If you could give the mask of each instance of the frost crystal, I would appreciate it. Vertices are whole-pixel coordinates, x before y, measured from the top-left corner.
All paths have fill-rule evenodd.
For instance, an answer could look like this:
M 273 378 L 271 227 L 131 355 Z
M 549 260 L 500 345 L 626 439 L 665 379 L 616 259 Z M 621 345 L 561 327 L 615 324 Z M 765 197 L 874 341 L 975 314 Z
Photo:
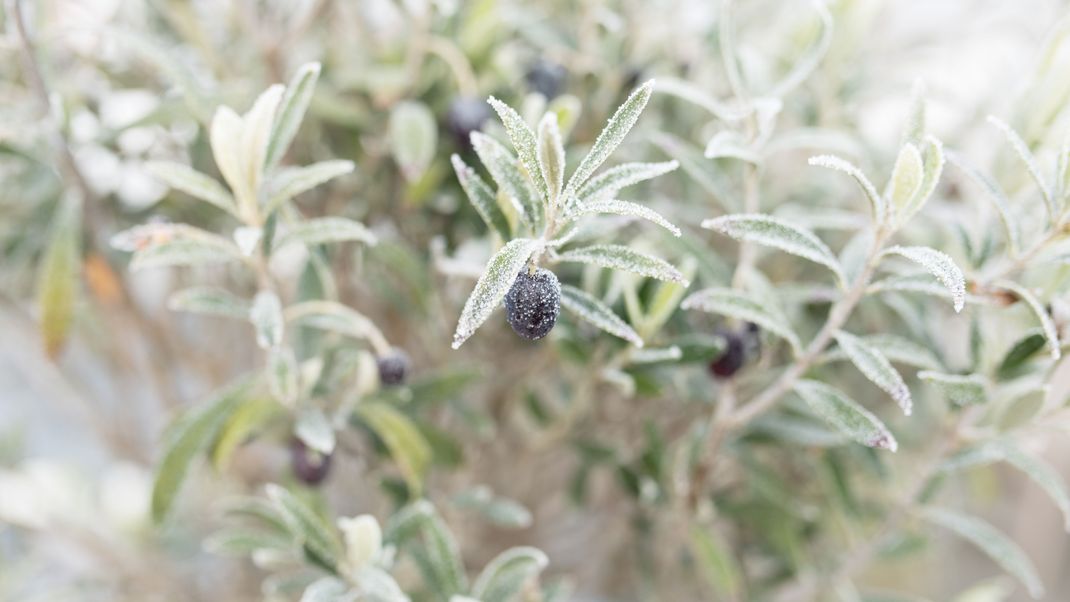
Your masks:
M 870 380 L 880 388 L 889 394 L 902 409 L 905 415 L 910 415 L 912 411 L 912 399 L 911 394 L 901 375 L 894 369 L 887 358 L 878 350 L 853 335 L 841 331 L 835 335 L 836 341 L 854 365 Z
M 643 342 L 639 335 L 623 320 L 614 313 L 603 303 L 596 298 L 577 288 L 565 285 L 562 288 L 561 301 L 565 308 L 604 331 L 624 339 L 630 342 L 637 347 L 643 347 Z
M 566 219 L 573 220 L 586 215 L 603 214 L 610 214 L 641 218 L 654 223 L 668 230 L 676 237 L 681 237 L 681 232 L 678 228 L 652 209 L 636 203 L 620 200 L 601 200 L 580 204 Z
M 579 262 L 606 268 L 626 271 L 652 278 L 679 283 L 688 286 L 688 282 L 678 270 L 663 260 L 634 250 L 628 247 L 621 245 L 604 244 L 574 249 L 560 255 L 558 259 L 562 261 Z
M 959 312 L 963 309 L 966 299 L 965 280 L 962 272 L 954 262 L 947 254 L 928 247 L 915 246 L 911 247 L 896 246 L 885 250 L 883 254 L 896 254 L 906 258 L 922 266 L 940 281 L 951 293 L 955 311 Z
M 778 218 L 764 214 L 735 214 L 703 221 L 701 227 L 717 231 L 736 239 L 749 241 L 779 249 L 829 267 L 842 282 L 845 278 L 839 262 L 824 242 L 813 233 Z
M 860 169 L 844 159 L 830 155 L 822 155 L 809 158 L 808 163 L 813 166 L 818 166 L 837 170 L 845 173 L 855 179 L 863 191 L 873 210 L 875 220 L 879 223 L 883 222 L 887 214 L 886 203 L 874 186 Z
M 518 273 L 514 282 L 504 299 L 508 322 L 515 332 L 521 336 L 530 340 L 536 340 L 545 337 L 554 326 L 560 311 L 561 285 L 553 273 L 545 269 L 538 269 L 531 275 L 525 269 Z

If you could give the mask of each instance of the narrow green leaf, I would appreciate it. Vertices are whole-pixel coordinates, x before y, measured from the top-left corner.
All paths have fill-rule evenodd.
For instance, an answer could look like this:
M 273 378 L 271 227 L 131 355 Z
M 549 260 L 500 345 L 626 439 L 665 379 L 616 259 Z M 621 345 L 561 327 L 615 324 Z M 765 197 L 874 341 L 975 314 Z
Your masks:
M 455 154 L 450 158 L 458 179 L 469 200 L 488 227 L 496 231 L 503 241 L 508 241 L 511 237 L 511 228 L 497 201 L 496 195 L 475 171 L 465 163 L 458 155 Z
M 224 238 L 214 235 L 192 238 L 180 238 L 151 245 L 136 252 L 130 263 L 130 270 L 135 271 L 151 268 L 177 266 L 197 266 L 230 262 L 242 260 L 241 252 L 235 244 Z
M 238 406 L 229 414 L 219 432 L 211 448 L 210 455 L 213 468 L 217 471 L 221 471 L 225 469 L 234 452 L 242 444 L 268 423 L 277 417 L 283 414 L 284 408 L 276 401 L 265 396 L 243 396 Z
M 983 403 L 987 400 L 986 381 L 982 376 L 974 374 L 966 375 L 947 374 L 931 371 L 923 371 L 918 373 L 918 377 L 924 381 L 931 382 L 938 386 L 951 401 L 959 405 L 971 405 Z
M 530 181 L 522 171 L 517 158 L 497 140 L 479 132 L 473 132 L 471 138 L 473 148 L 499 188 L 515 200 L 522 209 L 526 220 L 536 230 L 542 227 L 544 222 L 543 205 L 536 192 L 532 190 Z
M 345 160 L 330 160 L 299 167 L 282 169 L 271 180 L 264 210 L 264 214 L 270 214 L 295 197 L 330 180 L 353 171 L 355 163 Z
M 234 318 L 244 320 L 248 319 L 250 306 L 249 302 L 234 295 L 224 289 L 213 287 L 194 287 L 175 292 L 168 300 L 168 308 L 174 311 L 181 311 L 200 314 Z
M 40 329 L 46 353 L 53 358 L 57 357 L 65 344 L 74 321 L 75 307 L 79 294 L 78 285 L 80 271 L 81 241 L 81 203 L 72 196 L 61 201 L 56 210 L 47 247 L 39 268 L 37 286 L 37 303 L 40 316 Z
M 893 254 L 901 256 L 923 267 L 940 281 L 951 293 L 955 311 L 959 312 L 963 309 L 966 299 L 965 278 L 961 270 L 948 255 L 942 252 L 928 247 L 916 246 L 907 247 L 901 246 L 893 246 L 880 253 L 882 257 Z
M 914 144 L 908 143 L 903 145 L 894 166 L 890 182 L 888 195 L 895 209 L 897 217 L 903 215 L 909 208 L 913 200 L 920 192 L 925 174 L 922 154 Z
M 422 489 L 423 480 L 431 459 L 431 449 L 421 433 L 409 418 L 386 403 L 367 401 L 358 405 L 356 413 L 383 441 L 402 474 L 413 496 L 418 497 Z
M 370 245 L 375 245 L 378 241 L 377 237 L 363 224 L 354 220 L 338 217 L 324 217 L 301 221 L 288 227 L 287 231 L 277 239 L 273 249 L 280 249 L 292 243 L 299 243 L 309 246 L 338 242 L 357 241 Z
M 437 143 L 437 129 L 433 115 L 428 107 L 422 103 L 414 101 L 404 101 L 397 104 L 391 112 L 388 127 L 392 154 L 407 181 L 412 182 L 418 180 L 428 168 L 434 156 Z
M 650 98 L 654 88 L 654 81 L 650 80 L 639 86 L 616 111 L 597 138 L 590 151 L 571 176 L 565 189 L 565 198 L 570 198 L 589 178 L 617 147 L 635 124 Z
M 691 529 L 690 538 L 691 549 L 699 564 L 702 574 L 713 590 L 716 598 L 739 599 L 742 593 L 742 572 L 730 549 L 717 533 L 706 528 L 696 526 Z
M 775 248 L 820 264 L 830 268 L 841 282 L 845 282 L 845 277 L 836 257 L 822 240 L 810 231 L 798 227 L 782 219 L 763 214 L 735 214 L 702 221 L 702 227 L 716 231 L 738 240 L 744 240 Z
M 610 269 L 625 271 L 660 280 L 680 283 L 685 286 L 690 285 L 681 273 L 674 267 L 662 259 L 645 254 L 623 245 L 603 244 L 573 249 L 557 256 L 557 261 L 584 263 Z
M 599 300 L 583 291 L 569 285 L 562 285 L 561 292 L 561 303 L 564 308 L 576 314 L 588 322 L 610 334 L 625 339 L 637 347 L 643 347 L 643 341 L 633 328 L 615 314 L 612 310 Z
M 314 300 L 297 303 L 286 308 L 284 315 L 287 322 L 298 322 L 303 325 L 321 329 L 360 339 L 368 340 L 377 351 L 386 350 L 391 347 L 381 332 L 371 320 L 356 310 L 340 303 L 331 301 Z
M 802 397 L 816 414 L 853 440 L 865 446 L 886 449 L 893 452 L 897 450 L 897 441 L 884 424 L 874 415 L 838 390 L 821 382 L 809 380 L 800 380 L 793 389 Z
M 932 523 L 949 530 L 977 546 L 1005 570 L 1024 584 L 1031 597 L 1038 599 L 1044 596 L 1044 587 L 1031 561 L 1016 544 L 989 524 L 978 518 L 939 508 L 929 508 L 924 511 L 923 516 Z
M 709 288 L 689 295 L 681 304 L 682 309 L 695 309 L 756 323 L 764 329 L 786 340 L 797 353 L 801 350 L 800 341 L 785 318 L 774 308 L 741 291 L 727 288 Z
M 1025 142 L 1008 124 L 993 115 L 989 115 L 986 120 L 991 124 L 1000 129 L 1014 150 L 1025 165 L 1027 170 L 1040 191 L 1052 224 L 1056 220 L 1058 212 L 1053 195 L 1038 166 L 1035 158 Z
M 480 574 L 473 586 L 472 591 L 473 596 L 482 602 L 509 602 L 517 599 L 529 582 L 537 577 L 548 564 L 548 559 L 542 551 L 532 547 L 514 547 L 500 554 L 489 563 Z
M 1001 380 L 1006 380 L 1014 377 L 1022 366 L 1027 362 L 1039 351 L 1046 346 L 1047 338 L 1042 331 L 1035 331 L 1026 335 L 1017 341 L 1005 355 L 997 370 L 997 374 Z
M 910 415 L 912 411 L 912 399 L 909 389 L 901 376 L 879 349 L 870 345 L 858 337 L 843 331 L 838 331 L 835 335 L 835 339 L 851 361 L 867 378 L 891 396 L 894 401 L 901 407 L 905 415 Z
M 249 312 L 249 319 L 254 328 L 258 344 L 263 350 L 277 347 L 281 344 L 284 332 L 284 323 L 281 302 L 277 294 L 271 291 L 263 290 L 257 293 Z
M 560 197 L 564 183 L 565 159 L 565 151 L 556 115 L 548 112 L 539 123 L 537 140 L 540 169 L 545 180 L 549 196 L 551 207 L 560 206 L 562 202 Z
M 269 482 L 266 486 L 267 494 L 289 529 L 292 536 L 321 562 L 332 569 L 336 568 L 342 552 L 342 544 L 336 532 L 330 524 L 307 503 L 283 487 Z
M 183 192 L 217 207 L 233 215 L 238 216 L 238 211 L 235 201 L 229 192 L 214 179 L 185 165 L 179 163 L 166 161 L 152 161 L 145 164 L 146 170 L 172 188 Z
M 265 369 L 265 376 L 269 389 L 278 401 L 289 407 L 293 407 L 297 403 L 300 383 L 299 370 L 294 351 L 288 347 L 277 347 L 269 350 Z
M 476 486 L 456 496 L 453 501 L 458 508 L 473 510 L 495 525 L 508 528 L 521 529 L 531 526 L 533 519 L 531 512 L 520 503 L 508 498 L 496 495 L 487 486 Z
M 285 93 L 279 105 L 273 126 L 266 154 L 265 169 L 270 169 L 280 161 L 296 135 L 310 102 L 321 71 L 321 65 L 317 62 L 302 65 L 288 83 Z
M 159 462 L 154 479 L 151 502 L 151 512 L 154 522 L 161 523 L 167 516 L 182 485 L 186 479 L 192 464 L 199 455 L 205 452 L 217 437 L 225 422 L 242 401 L 252 383 L 251 379 L 243 378 L 212 395 L 208 400 L 190 409 L 178 418 L 169 431 L 163 446 L 163 455 Z
M 875 222 L 881 225 L 888 217 L 888 208 L 885 199 L 879 194 L 874 186 L 860 169 L 844 159 L 830 155 L 822 155 L 809 158 L 808 163 L 813 166 L 818 166 L 841 171 L 852 177 L 860 187 L 870 204 Z
M 998 184 L 971 164 L 956 152 L 945 150 L 946 159 L 961 170 L 986 192 L 989 198 L 993 203 L 1003 223 L 1009 249 L 1012 255 L 1016 255 L 1021 247 L 1019 229 L 1017 222 L 1013 217 L 1010 207 L 1010 201 Z
M 545 203 L 549 198 L 549 192 L 546 186 L 545 179 L 541 177 L 541 170 L 538 158 L 538 148 L 536 136 L 517 112 L 496 98 L 492 96 L 487 100 L 498 114 L 506 130 L 508 136 L 516 152 L 521 164 L 527 172 L 528 179 L 535 184 L 536 189 L 540 196 L 541 202 Z
M 861 338 L 868 346 L 878 349 L 889 361 L 925 370 L 939 371 L 943 369 L 942 362 L 929 348 L 913 341 L 897 335 L 887 334 L 878 334 Z M 842 349 L 837 348 L 824 355 L 823 361 L 833 361 L 848 358 Z
M 566 216 L 565 221 L 567 222 L 575 220 L 587 215 L 608 214 L 636 217 L 649 221 L 664 228 L 677 237 L 681 236 L 681 230 L 656 212 L 643 205 L 623 200 L 608 199 L 591 201 L 576 205 Z
M 508 243 L 490 260 L 463 308 L 453 340 L 452 347 L 457 350 L 488 318 L 491 314 L 502 302 L 506 294 L 516 280 L 517 276 L 532 255 L 542 247 L 542 241 L 531 239 L 514 239 Z
M 1008 280 L 1001 280 L 994 285 L 1012 293 L 1020 300 L 1026 304 L 1038 320 L 1043 333 L 1048 342 L 1049 351 L 1053 360 L 1059 360 L 1061 356 L 1061 345 L 1054 321 L 1038 298 L 1028 289 L 1018 283 Z
M 674 160 L 660 163 L 627 163 L 613 167 L 592 178 L 579 189 L 576 194 L 577 202 L 581 204 L 598 200 L 608 200 L 617 195 L 622 189 L 644 181 L 649 180 L 673 171 L 679 167 L 679 163 Z

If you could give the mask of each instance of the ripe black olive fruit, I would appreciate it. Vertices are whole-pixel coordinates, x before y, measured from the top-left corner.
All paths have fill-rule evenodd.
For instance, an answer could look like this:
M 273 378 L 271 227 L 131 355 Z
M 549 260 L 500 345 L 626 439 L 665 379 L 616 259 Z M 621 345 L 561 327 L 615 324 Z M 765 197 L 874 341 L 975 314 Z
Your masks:
M 332 455 L 326 455 L 308 448 L 301 440 L 294 438 L 291 444 L 291 463 L 293 472 L 296 478 L 307 485 L 314 486 L 324 481 L 330 470 Z
M 396 386 L 404 383 L 409 370 L 410 362 L 408 355 L 400 349 L 395 348 L 389 352 L 379 357 L 377 360 L 378 371 L 380 383 L 385 386 Z
M 717 334 L 725 339 L 726 345 L 725 351 L 715 360 L 709 364 L 709 371 L 718 378 L 727 379 L 736 374 L 745 364 L 758 356 L 761 349 L 760 330 L 757 324 L 748 322 L 741 330 L 737 331 L 725 329 L 718 329 Z
M 540 339 L 548 334 L 555 324 L 560 311 L 561 288 L 558 279 L 551 271 L 540 268 L 531 273 L 526 270 L 520 272 L 504 299 L 509 324 L 518 335 L 530 340 Z
M 531 90 L 544 96 L 547 100 L 551 100 L 560 94 L 564 86 L 567 72 L 564 66 L 540 58 L 532 64 L 525 76 L 527 82 Z
M 458 146 L 465 149 L 471 148 L 470 136 L 472 132 L 481 130 L 484 124 L 491 116 L 490 108 L 486 101 L 480 98 L 461 96 L 454 99 L 449 106 L 446 116 L 446 127 Z

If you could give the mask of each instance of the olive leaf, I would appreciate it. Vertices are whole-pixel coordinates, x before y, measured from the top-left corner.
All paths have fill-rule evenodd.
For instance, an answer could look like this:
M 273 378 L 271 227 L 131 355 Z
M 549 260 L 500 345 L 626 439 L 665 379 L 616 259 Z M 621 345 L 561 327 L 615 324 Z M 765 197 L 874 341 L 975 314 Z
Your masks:
M 684 309 L 696 309 L 722 315 L 757 324 L 766 330 L 786 340 L 797 353 L 801 350 L 801 345 L 798 337 L 780 312 L 750 295 L 741 291 L 725 288 L 709 288 L 694 293 L 683 300 L 680 306 Z
M 337 533 L 327 521 L 306 502 L 283 487 L 270 482 L 266 487 L 266 492 L 274 507 L 283 520 L 294 539 L 324 567 L 333 570 L 337 567 L 339 558 L 342 552 L 342 544 Z
M 541 240 L 520 238 L 512 240 L 502 247 L 488 263 L 463 308 L 453 340 L 452 347 L 457 350 L 488 318 L 491 314 L 502 302 L 506 294 L 516 280 L 518 274 L 532 255 L 544 245 Z
M 557 256 L 557 261 L 568 262 L 578 262 L 610 269 L 620 270 L 665 281 L 682 283 L 685 287 L 689 284 L 681 273 L 674 267 L 663 260 L 635 250 L 623 245 L 602 244 L 568 250 Z
M 653 210 L 643 205 L 623 200 L 606 199 L 604 200 L 597 200 L 575 205 L 565 216 L 564 222 L 568 223 L 589 215 L 608 214 L 642 218 L 664 228 L 677 237 L 681 236 L 681 230 Z
M 835 340 L 855 366 L 870 380 L 880 388 L 889 394 L 902 409 L 905 415 L 911 415 L 913 403 L 910 391 L 902 377 L 878 348 L 870 345 L 858 337 L 841 330 L 835 334 Z
M 537 577 L 548 564 L 548 559 L 542 551 L 532 547 L 515 547 L 503 552 L 490 561 L 477 578 L 472 588 L 472 595 L 482 602 L 509 602 L 522 593 L 528 582 Z
M 258 292 L 249 311 L 249 319 L 254 328 L 258 345 L 265 350 L 277 347 L 281 344 L 284 332 L 284 323 L 281 302 L 277 294 L 272 291 L 264 290 Z
M 673 171 L 679 167 L 679 163 L 674 160 L 666 162 L 650 163 L 626 163 L 611 168 L 592 178 L 579 189 L 576 194 L 577 202 L 582 205 L 586 202 L 609 199 L 617 195 L 622 189 L 644 181 L 649 180 Z
M 178 291 L 170 296 L 168 300 L 168 308 L 174 311 L 182 311 L 199 314 L 235 318 L 244 320 L 248 318 L 250 305 L 248 301 L 238 297 L 226 290 L 214 287 L 193 287 Z
M 813 233 L 779 218 L 764 214 L 735 214 L 702 221 L 702 227 L 716 231 L 738 240 L 744 240 L 771 247 L 809 260 L 825 266 L 832 270 L 841 283 L 845 281 L 845 276 L 837 259 L 825 243 Z
M 375 245 L 378 241 L 377 237 L 363 224 L 357 221 L 345 218 L 335 217 L 323 217 L 300 221 L 288 227 L 287 231 L 278 238 L 273 248 L 277 250 L 285 247 L 290 244 L 299 243 L 308 246 L 338 242 L 357 241 L 370 245 Z
M 516 201 L 523 211 L 524 219 L 535 229 L 541 228 L 544 222 L 543 205 L 537 197 L 537 192 L 532 190 L 530 182 L 522 172 L 517 158 L 497 140 L 480 132 L 472 132 L 471 141 L 475 152 L 497 186 Z
M 966 303 L 965 278 L 961 270 L 948 255 L 942 252 L 928 247 L 916 246 L 907 247 L 903 246 L 894 246 L 882 251 L 881 258 L 890 255 L 899 255 L 922 266 L 942 283 L 951 293 L 955 311 L 960 312 Z
M 285 93 L 279 104 L 265 157 L 265 169 L 269 170 L 280 161 L 294 138 L 310 103 L 315 86 L 321 71 L 321 63 L 313 62 L 302 65 L 287 84 Z
M 816 414 L 851 439 L 865 446 L 886 449 L 893 452 L 897 451 L 897 441 L 884 424 L 873 414 L 838 390 L 824 383 L 811 380 L 801 380 L 795 384 L 794 389 Z
M 650 98 L 654 88 L 654 80 L 649 80 L 636 89 L 615 112 L 596 139 L 591 149 L 570 177 L 564 191 L 564 198 L 571 198 L 575 193 L 618 146 L 637 121 Z
M 819 166 L 844 172 L 855 180 L 862 190 L 870 205 L 875 223 L 882 224 L 887 219 L 888 213 L 887 201 L 879 194 L 874 186 L 862 171 L 850 162 L 838 157 L 830 155 L 821 155 L 809 158 L 808 163 L 813 166 Z
M 65 344 L 74 321 L 75 307 L 79 295 L 78 288 L 81 269 L 81 202 L 70 195 L 58 204 L 47 247 L 39 269 L 37 281 L 37 303 L 40 314 L 40 329 L 46 353 L 55 359 Z
M 987 382 L 982 376 L 974 374 L 968 375 L 947 374 L 933 371 L 924 371 L 917 373 L 920 380 L 935 383 L 951 401 L 959 405 L 970 405 L 983 403 L 987 398 Z
M 989 115 L 986 120 L 991 124 L 1000 129 L 1016 153 L 1025 165 L 1028 172 L 1034 181 L 1042 195 L 1050 219 L 1052 223 L 1058 218 L 1058 212 L 1053 195 L 1038 166 L 1035 158 L 1025 142 L 1008 124 L 993 115 Z
M 268 192 L 264 206 L 264 214 L 270 214 L 287 202 L 299 195 L 337 177 L 350 173 L 354 170 L 354 162 L 345 160 L 330 160 L 299 167 L 292 167 L 279 170 L 272 178 L 268 185 Z
M 434 117 L 429 108 L 422 103 L 414 101 L 402 101 L 393 108 L 388 122 L 389 139 L 393 156 L 403 175 L 410 182 L 418 180 L 428 168 L 435 154 L 438 132 Z
M 178 190 L 223 210 L 237 217 L 238 211 L 235 201 L 231 194 L 214 179 L 185 165 L 169 161 L 150 161 L 145 164 L 145 170 L 165 183 L 170 187 Z
M 565 151 L 556 115 L 552 113 L 546 113 L 539 123 L 537 140 L 540 169 L 546 182 L 551 207 L 558 207 L 561 203 L 561 195 L 564 184 L 565 158 Z
M 536 136 L 516 111 L 495 97 L 491 96 L 488 101 L 498 114 L 506 130 L 507 134 L 530 181 L 534 182 L 537 191 L 543 201 L 549 197 L 546 181 L 542 174 L 538 156 L 538 148 Z
M 391 456 L 396 463 L 413 495 L 419 497 L 423 484 L 423 480 L 431 460 L 432 451 L 426 439 L 409 418 L 388 404 L 381 402 L 366 401 L 357 406 L 356 413 L 383 442 L 389 451 Z
M 1031 597 L 1038 599 L 1044 596 L 1044 587 L 1032 563 L 1022 550 L 1012 541 L 988 523 L 978 518 L 940 508 L 928 508 L 923 511 L 922 516 L 931 523 L 953 532 L 977 546 L 1005 570 L 1024 584 Z
M 1003 225 L 1009 249 L 1012 255 L 1016 255 L 1021 247 L 1019 228 L 1018 224 L 1012 214 L 1010 201 L 998 184 L 967 161 L 964 157 L 953 151 L 945 151 L 947 160 L 961 170 L 971 179 L 985 191 L 995 207 Z
M 1061 345 L 1058 334 L 1058 330 L 1052 318 L 1044 306 L 1030 290 L 1015 282 L 1008 280 L 1002 280 L 994 284 L 998 287 L 1013 293 L 1017 298 L 1025 303 L 1038 320 L 1043 333 L 1048 342 L 1049 351 L 1053 360 L 1059 360 L 1061 356 Z
M 636 331 L 598 299 L 577 288 L 567 285 L 561 285 L 561 303 L 564 308 L 576 314 L 588 322 L 610 334 L 625 339 L 637 347 L 642 347 L 644 343 Z
M 241 250 L 232 242 L 222 237 L 204 232 L 201 236 L 175 239 L 153 244 L 135 252 L 129 266 L 132 271 L 161 267 L 186 266 L 197 266 L 243 260 Z
M 509 240 L 511 236 L 511 229 L 509 223 L 498 204 L 496 195 L 475 171 L 465 163 L 457 154 L 451 155 L 451 161 L 459 181 L 469 200 L 487 226 L 497 232 L 502 240 Z

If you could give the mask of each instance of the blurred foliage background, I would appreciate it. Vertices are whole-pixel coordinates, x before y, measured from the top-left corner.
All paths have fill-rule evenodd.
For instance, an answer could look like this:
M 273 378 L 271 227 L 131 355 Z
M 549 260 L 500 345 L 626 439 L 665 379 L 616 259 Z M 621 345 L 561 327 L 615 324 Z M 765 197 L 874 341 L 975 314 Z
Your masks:
M 558 276 L 597 291 L 655 348 L 679 347 L 683 357 L 640 365 L 622 343 L 564 316 L 548 340 L 517 339 L 497 313 L 460 351 L 449 349 L 457 315 L 496 242 L 465 197 L 450 165 L 451 153 L 477 165 L 467 134 L 474 129 L 507 140 L 485 98 L 500 97 L 531 121 L 547 107 L 569 117 L 569 163 L 582 157 L 614 110 L 646 79 L 660 82 L 648 107 L 613 162 L 679 160 L 681 168 L 628 192 L 685 230 L 682 238 L 623 220 L 606 222 L 615 236 L 681 266 L 697 289 L 731 282 L 738 245 L 698 227 L 702 220 L 741 209 L 749 177 L 738 156 L 703 157 L 708 141 L 722 131 L 756 139 L 721 113 L 745 104 L 722 55 L 731 46 L 748 89 L 766 95 L 823 37 L 823 25 L 811 3 L 792 0 L 705 1 L 447 0 L 8 0 L 3 10 L 0 73 L 0 596 L 4 600 L 240 600 L 300 598 L 265 578 L 276 570 L 269 561 L 226 558 L 201 543 L 223 523 L 220 502 L 280 482 L 309 497 L 329 517 L 368 513 L 385 520 L 418 496 L 367 424 L 341 429 L 325 482 L 308 488 L 295 476 L 292 423 L 270 424 L 221 465 L 195 467 L 170 519 L 159 527 L 150 520 L 151 487 L 167 426 L 182 411 L 264 362 L 248 323 L 169 311 L 171 293 L 195 284 L 221 285 L 248 299 L 258 290 L 256 278 L 225 266 L 128 271 L 129 254 L 110 246 L 113 235 L 141 224 L 189 223 L 231 237 L 234 218 L 168 187 L 145 168 L 148 161 L 177 161 L 220 179 L 207 129 L 219 105 L 246 109 L 269 84 L 288 82 L 304 63 L 323 65 L 307 112 L 283 165 L 349 159 L 356 169 L 297 197 L 292 209 L 305 219 L 334 215 L 364 222 L 380 242 L 275 255 L 270 267 L 285 299 L 333 298 L 369 317 L 411 360 L 409 383 L 399 389 L 343 384 L 402 408 L 432 450 L 424 491 L 457 537 L 465 566 L 474 571 L 510 545 L 537 546 L 550 558 L 542 582 L 568 584 L 574 600 L 840 599 L 845 600 L 1020 600 L 1027 593 L 976 548 L 912 519 L 886 538 L 888 503 L 930 459 L 932 443 L 946 437 L 952 409 L 909 372 L 917 406 L 914 416 L 896 416 L 878 390 L 842 362 L 814 371 L 887 419 L 901 446 L 895 457 L 843 442 L 814 420 L 801 424 L 793 406 L 733 434 L 711 467 L 695 460 L 724 383 L 710 374 L 721 318 L 676 309 L 683 291 L 586 268 L 563 267 Z M 985 114 L 1010 122 L 1045 165 L 1054 165 L 1070 118 L 1070 47 L 1065 2 L 831 0 L 825 5 L 834 24 L 814 70 L 778 96 L 756 185 L 761 209 L 818 231 L 834 250 L 844 248 L 869 217 L 850 180 L 806 165 L 810 155 L 833 153 L 850 159 L 882 185 L 896 160 L 915 80 L 925 80 L 929 131 L 1001 183 L 1015 201 L 1036 197 L 1030 178 Z M 1002 463 L 940 478 L 926 494 L 984 517 L 1022 547 L 1054 600 L 1070 599 L 1067 540 L 1059 510 L 1032 480 Z M 973 307 L 956 316 L 945 301 L 863 303 L 854 319 L 859 331 L 903 334 L 934 353 L 937 365 L 968 372 L 980 353 L 994 370 L 1029 325 L 1029 317 Z M 905 238 L 945 250 L 964 266 L 988 251 L 999 222 L 974 183 L 948 168 L 931 204 Z M 1035 347 L 1018 364 L 1050 383 L 1038 402 L 999 410 L 999 425 L 1063 475 L 1070 473 L 1061 369 L 1033 364 Z M 763 290 L 781 299 L 804 334 L 816 332 L 826 311 L 830 285 L 818 267 L 771 255 L 761 256 Z M 67 257 L 74 279 L 50 293 L 71 303 L 38 304 L 43 270 Z M 336 361 L 360 363 L 342 345 L 302 329 L 293 341 L 300 357 L 327 346 Z M 765 337 L 761 355 L 740 377 L 744 385 L 765 382 L 782 358 Z M 1045 299 L 1059 323 L 1066 267 L 1041 267 Z M 50 248 L 70 204 L 81 209 L 69 250 Z M 822 573 L 844 578 L 818 587 L 809 578 Z M 403 588 L 416 579 L 402 564 L 397 577 Z

